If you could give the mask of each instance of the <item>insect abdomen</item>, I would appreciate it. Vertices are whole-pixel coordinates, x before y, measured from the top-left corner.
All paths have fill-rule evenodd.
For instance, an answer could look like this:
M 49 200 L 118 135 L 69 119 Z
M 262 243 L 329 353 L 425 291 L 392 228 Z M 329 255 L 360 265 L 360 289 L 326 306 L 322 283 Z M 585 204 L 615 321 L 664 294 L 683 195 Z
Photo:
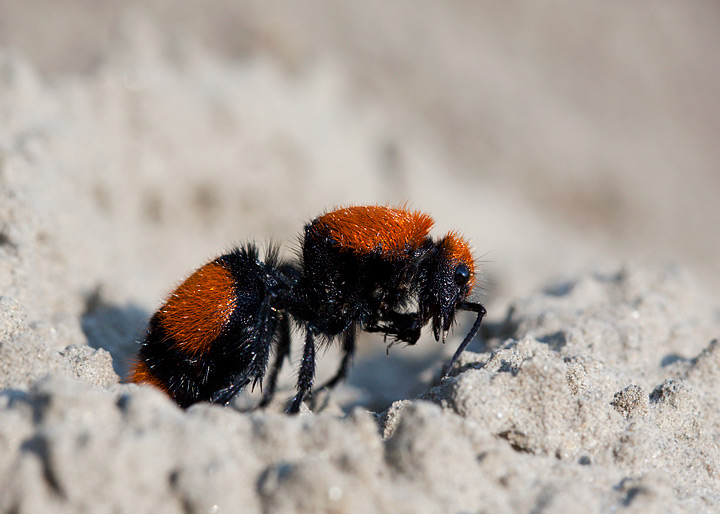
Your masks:
M 257 255 L 253 246 L 246 249 L 237 249 L 201 267 L 176 289 L 151 319 L 148 331 L 130 380 L 155 386 L 166 392 L 182 407 L 200 401 L 212 401 L 214 394 L 231 384 L 236 377 L 245 374 L 249 380 L 265 370 L 268 351 L 278 322 L 277 316 L 272 309 L 267 309 L 267 316 L 263 317 L 263 302 L 267 302 L 268 275 L 265 264 L 257 260 Z

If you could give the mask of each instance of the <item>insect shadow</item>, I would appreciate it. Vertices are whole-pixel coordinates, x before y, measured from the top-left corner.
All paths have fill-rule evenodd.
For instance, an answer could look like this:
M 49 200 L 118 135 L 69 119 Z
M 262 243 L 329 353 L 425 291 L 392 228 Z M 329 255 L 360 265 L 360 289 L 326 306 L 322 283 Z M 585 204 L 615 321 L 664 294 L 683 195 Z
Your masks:
M 131 366 L 134 355 L 142 338 L 150 314 L 135 304 L 117 305 L 109 302 L 104 298 L 101 285 L 88 293 L 85 300 L 85 309 L 81 318 L 81 327 L 87 339 L 88 345 L 94 348 L 107 350 L 111 355 L 115 372 L 122 377 L 126 375 Z

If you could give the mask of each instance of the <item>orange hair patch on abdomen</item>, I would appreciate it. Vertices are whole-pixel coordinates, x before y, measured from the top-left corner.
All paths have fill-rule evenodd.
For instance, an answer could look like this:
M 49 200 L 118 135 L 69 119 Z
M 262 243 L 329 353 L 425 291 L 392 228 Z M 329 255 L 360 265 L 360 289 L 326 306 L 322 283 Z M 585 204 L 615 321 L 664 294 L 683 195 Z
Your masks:
M 217 262 L 212 262 L 197 270 L 181 285 L 177 288 L 165 304 L 158 312 L 160 323 L 167 335 L 174 341 L 176 348 L 188 354 L 196 355 L 205 352 L 223 331 L 236 307 L 237 300 L 234 280 L 230 272 Z
M 129 382 L 140 384 L 146 384 L 151 385 L 169 394 L 168 388 L 160 379 L 155 376 L 144 361 L 137 361 L 135 364 L 133 369 L 129 378 Z
M 428 235 L 434 223 L 429 215 L 417 211 L 381 206 L 355 206 L 336 210 L 320 216 L 317 220 L 317 224 L 328 233 L 329 237 L 338 242 L 340 246 L 361 253 L 369 253 L 378 251 L 389 257 L 397 257 L 412 249 L 420 247 Z

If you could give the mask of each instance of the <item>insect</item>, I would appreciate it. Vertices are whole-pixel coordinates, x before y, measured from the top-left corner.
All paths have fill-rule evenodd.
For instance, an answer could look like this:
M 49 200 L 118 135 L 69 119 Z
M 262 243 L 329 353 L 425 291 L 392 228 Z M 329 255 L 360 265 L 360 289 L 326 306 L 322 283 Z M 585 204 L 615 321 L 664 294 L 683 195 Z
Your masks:
M 448 364 L 444 377 L 477 332 L 486 311 L 482 305 L 468 300 L 476 279 L 475 262 L 466 240 L 453 231 L 434 241 L 428 234 L 434 222 L 429 215 L 403 207 L 353 206 L 325 213 L 306 224 L 296 260 L 280 261 L 278 248 L 271 245 L 262 261 L 255 245 L 248 244 L 219 257 L 196 270 L 172 294 L 153 316 L 130 378 L 131 382 L 151 384 L 163 390 L 183 408 L 200 401 L 226 404 L 247 385 L 265 387 L 260 405 L 267 405 L 274 395 L 279 371 L 290 354 L 292 324 L 299 326 L 305 335 L 296 393 L 287 412 L 297 413 L 304 399 L 312 393 L 317 346 L 339 339 L 344 353 L 338 371 L 323 387 L 332 387 L 345 377 L 354 352 L 357 330 L 376 332 L 411 345 L 416 343 L 423 327 L 430 323 L 435 339 L 444 342 L 459 310 L 477 312 L 477 319 Z

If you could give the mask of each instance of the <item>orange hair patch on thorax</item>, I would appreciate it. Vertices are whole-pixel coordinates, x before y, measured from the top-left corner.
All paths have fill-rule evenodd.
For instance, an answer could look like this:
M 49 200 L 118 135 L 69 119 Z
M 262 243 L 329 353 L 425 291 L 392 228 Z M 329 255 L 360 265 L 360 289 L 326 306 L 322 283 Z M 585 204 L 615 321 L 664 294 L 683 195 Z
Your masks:
M 455 231 L 450 231 L 444 238 L 442 242 L 442 247 L 448 259 L 454 262 L 465 264 L 470 272 L 470 278 L 468 282 L 471 291 L 475 281 L 475 261 L 468 241 Z
M 343 247 L 361 253 L 369 253 L 377 251 L 390 257 L 397 257 L 412 249 L 420 248 L 435 222 L 429 215 L 417 211 L 381 206 L 354 206 L 333 211 L 320 216 L 316 221 L 318 227 L 326 231 L 329 236 Z
M 217 262 L 211 262 L 197 270 L 181 285 L 177 288 L 165 304 L 158 312 L 160 322 L 167 335 L 173 339 L 176 345 L 181 351 L 195 355 L 203 353 L 222 332 L 230 320 L 237 303 L 234 280 L 230 272 Z

